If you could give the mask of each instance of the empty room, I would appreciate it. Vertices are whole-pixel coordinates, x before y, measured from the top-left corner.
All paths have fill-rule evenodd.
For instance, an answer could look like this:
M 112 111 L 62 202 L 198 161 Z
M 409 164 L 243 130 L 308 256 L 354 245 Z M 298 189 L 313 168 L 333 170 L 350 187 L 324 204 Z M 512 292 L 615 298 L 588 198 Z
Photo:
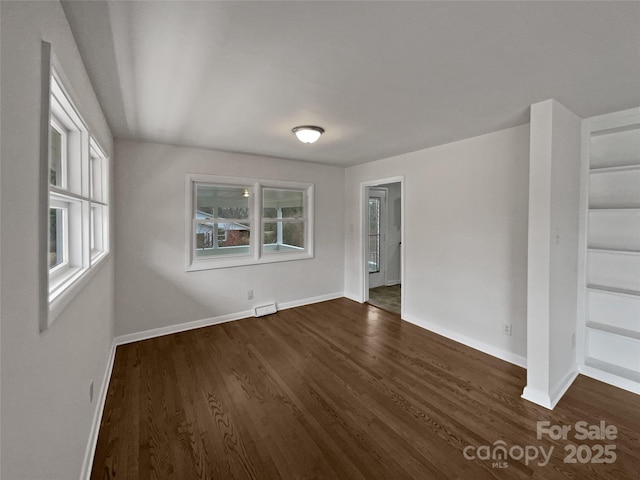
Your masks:
M 428 480 L 433 479 L 640 479 L 640 1 L 59 1 L 0 1 L 0 476 L 3 480 L 212 479 Z

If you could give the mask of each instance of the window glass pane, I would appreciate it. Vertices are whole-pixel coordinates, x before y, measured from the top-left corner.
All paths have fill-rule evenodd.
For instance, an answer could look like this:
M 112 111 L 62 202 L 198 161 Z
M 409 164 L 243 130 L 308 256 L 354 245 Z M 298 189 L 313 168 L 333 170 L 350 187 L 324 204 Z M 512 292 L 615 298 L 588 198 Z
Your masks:
M 91 251 L 95 250 L 96 246 L 96 234 L 95 230 L 96 226 L 96 207 L 92 207 L 90 213 L 90 247 Z
M 107 232 L 105 223 L 106 217 L 108 214 L 106 208 L 100 205 L 92 205 L 90 211 L 90 247 L 92 260 L 104 252 L 105 252 L 107 247 L 106 236 Z
M 61 187 L 63 186 L 62 179 L 62 156 L 63 154 L 62 149 L 63 145 L 62 134 L 57 129 L 50 125 L 50 184 L 56 186 Z
M 303 206 L 297 206 L 295 207 L 284 207 L 280 210 L 282 210 L 282 218 L 287 219 L 303 219 L 304 217 Z
M 225 219 L 249 219 L 249 202 L 251 194 L 251 187 L 245 187 L 214 185 L 197 185 L 196 202 L 196 219 L 222 218 Z
M 64 213 L 62 209 L 50 208 L 49 227 L 49 269 L 53 268 L 64 262 L 63 237 L 64 233 L 63 229 L 64 221 L 63 217 Z
M 263 244 L 276 244 L 277 242 L 278 223 L 272 222 L 264 223 L 264 233 Z
M 283 244 L 289 246 L 301 248 L 305 248 L 305 231 L 303 222 L 290 222 L 283 224 Z
M 102 158 L 93 156 L 91 158 L 91 168 L 90 191 L 90 197 L 95 200 L 100 201 L 104 201 L 103 197 L 102 186 L 102 175 L 103 171 L 102 164 Z
M 299 251 L 305 248 L 305 214 L 304 210 L 305 192 L 300 190 L 277 188 L 264 188 L 263 193 L 263 211 L 264 225 L 263 252 L 278 252 Z
M 369 198 L 369 252 L 368 269 L 369 273 L 376 273 L 380 271 L 380 212 L 380 198 Z
M 265 252 L 273 252 L 298 251 L 305 248 L 305 222 L 280 222 L 265 222 L 264 227 L 263 248 Z
M 278 218 L 278 209 L 276 208 L 270 207 L 266 207 L 264 208 L 263 209 L 263 214 L 264 218 L 273 219 Z
M 304 218 L 304 192 L 297 190 L 293 190 L 269 188 L 263 189 L 263 214 L 264 218 L 300 219 Z
M 217 223 L 215 222 L 198 222 L 195 227 L 196 239 L 196 255 L 200 257 L 224 255 L 245 255 L 249 253 L 249 249 L 251 233 L 250 223 L 240 222 Z

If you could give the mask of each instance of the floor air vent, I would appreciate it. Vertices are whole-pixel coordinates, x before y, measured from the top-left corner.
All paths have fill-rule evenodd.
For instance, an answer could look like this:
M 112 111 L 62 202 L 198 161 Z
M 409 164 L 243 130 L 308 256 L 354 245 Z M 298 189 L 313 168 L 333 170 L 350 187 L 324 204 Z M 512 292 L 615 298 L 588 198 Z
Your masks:
M 273 314 L 277 312 L 276 304 L 275 303 L 271 303 L 266 305 L 255 307 L 254 311 L 255 313 L 255 317 L 259 317 L 268 315 Z

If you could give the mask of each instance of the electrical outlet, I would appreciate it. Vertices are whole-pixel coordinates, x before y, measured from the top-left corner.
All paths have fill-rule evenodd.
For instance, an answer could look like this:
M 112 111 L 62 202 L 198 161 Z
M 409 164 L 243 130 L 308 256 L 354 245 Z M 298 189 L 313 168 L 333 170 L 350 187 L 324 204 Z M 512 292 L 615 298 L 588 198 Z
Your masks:
M 576 347 L 576 335 L 574 332 L 571 337 L 571 347 L 574 348 Z
M 512 325 L 510 324 L 504 324 L 503 327 L 503 334 L 509 336 L 513 335 L 512 334 Z
M 93 380 L 90 384 L 89 389 L 89 395 L 90 403 L 92 403 L 94 395 L 94 384 Z
M 247 300 L 252 300 L 253 298 L 253 290 L 248 290 L 247 293 Z

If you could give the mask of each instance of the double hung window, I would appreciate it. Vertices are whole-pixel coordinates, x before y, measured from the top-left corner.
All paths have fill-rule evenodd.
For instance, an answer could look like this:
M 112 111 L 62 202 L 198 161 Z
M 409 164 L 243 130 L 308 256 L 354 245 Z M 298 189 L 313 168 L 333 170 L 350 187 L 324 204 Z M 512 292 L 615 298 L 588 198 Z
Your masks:
M 187 249 L 186 267 L 188 271 L 301 259 L 313 257 L 313 185 L 308 183 L 269 181 L 201 175 L 187 175 Z
M 58 76 L 54 70 L 50 79 L 50 115 L 48 141 L 48 198 L 49 202 L 48 233 L 49 302 L 51 314 L 49 324 L 65 304 L 64 297 L 73 296 L 74 286 L 79 284 L 84 275 L 108 253 L 108 200 L 107 157 L 91 135 Z

